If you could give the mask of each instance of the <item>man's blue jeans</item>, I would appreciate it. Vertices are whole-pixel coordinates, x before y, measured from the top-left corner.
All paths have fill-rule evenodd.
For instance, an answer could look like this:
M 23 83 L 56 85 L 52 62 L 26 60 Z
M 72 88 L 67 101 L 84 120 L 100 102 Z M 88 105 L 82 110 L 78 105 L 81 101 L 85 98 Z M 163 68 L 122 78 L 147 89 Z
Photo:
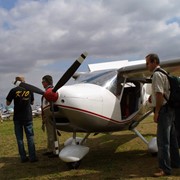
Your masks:
M 171 171 L 172 167 L 180 167 L 180 157 L 178 148 L 178 144 L 176 134 L 174 122 L 175 118 L 175 113 L 174 109 L 171 108 L 166 105 L 163 105 L 159 113 L 158 121 L 157 134 L 158 154 L 159 168 L 163 170 L 166 174 L 171 174 Z
M 26 152 L 24 146 L 23 135 L 23 131 L 25 132 L 27 140 L 28 145 L 28 149 L 29 155 L 30 160 L 32 160 L 36 159 L 35 147 L 34 140 L 34 136 L 33 125 L 32 121 L 30 122 L 24 123 L 26 124 L 21 124 L 20 122 L 16 121 L 14 121 L 14 128 L 17 141 L 19 153 L 22 161 L 26 159 L 27 159 Z

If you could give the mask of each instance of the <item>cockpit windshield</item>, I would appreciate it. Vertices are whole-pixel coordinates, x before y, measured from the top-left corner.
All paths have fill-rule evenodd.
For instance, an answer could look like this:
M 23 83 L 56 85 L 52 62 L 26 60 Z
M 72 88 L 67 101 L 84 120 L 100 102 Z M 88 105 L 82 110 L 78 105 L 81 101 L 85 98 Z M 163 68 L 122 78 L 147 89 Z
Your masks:
M 98 85 L 107 89 L 111 92 L 116 95 L 117 89 L 117 71 L 102 71 L 100 72 L 93 72 L 86 74 L 81 75 L 76 81 L 79 83 L 81 82 L 82 83 L 89 83 Z

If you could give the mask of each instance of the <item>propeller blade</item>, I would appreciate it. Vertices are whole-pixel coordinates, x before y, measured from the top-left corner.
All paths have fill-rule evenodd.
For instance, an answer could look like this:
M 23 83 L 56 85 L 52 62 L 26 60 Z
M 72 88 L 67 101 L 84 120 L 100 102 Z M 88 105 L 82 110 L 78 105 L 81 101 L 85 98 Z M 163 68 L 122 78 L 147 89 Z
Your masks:
M 44 95 L 44 91 L 34 86 L 20 81 L 16 81 L 14 84 L 17 86 L 19 86 L 27 90 L 29 90 L 35 93 L 42 95 Z
M 80 55 L 80 56 L 71 66 L 64 74 L 60 79 L 55 86 L 52 91 L 55 92 L 65 84 L 72 76 L 76 71 L 87 56 L 87 54 L 89 53 L 85 52 L 84 53 Z

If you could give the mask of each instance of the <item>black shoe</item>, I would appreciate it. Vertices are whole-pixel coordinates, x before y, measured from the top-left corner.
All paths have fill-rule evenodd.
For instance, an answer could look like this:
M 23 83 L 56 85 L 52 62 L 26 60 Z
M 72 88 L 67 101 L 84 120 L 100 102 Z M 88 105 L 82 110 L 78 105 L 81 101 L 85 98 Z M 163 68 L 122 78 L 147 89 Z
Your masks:
M 159 177 L 167 176 L 171 175 L 166 173 L 162 170 L 160 170 L 152 175 L 154 176 L 152 177 Z
M 171 167 L 176 169 L 180 168 L 180 165 L 171 165 Z
M 53 154 L 53 152 L 47 152 L 43 153 L 44 156 L 48 156 Z
M 38 158 L 34 158 L 36 159 L 31 159 L 30 161 L 31 163 L 38 162 Z
M 47 156 L 50 158 L 55 158 L 59 156 L 56 154 L 52 154 Z
M 21 163 L 24 163 L 29 161 L 29 158 L 27 156 L 26 158 L 21 160 Z

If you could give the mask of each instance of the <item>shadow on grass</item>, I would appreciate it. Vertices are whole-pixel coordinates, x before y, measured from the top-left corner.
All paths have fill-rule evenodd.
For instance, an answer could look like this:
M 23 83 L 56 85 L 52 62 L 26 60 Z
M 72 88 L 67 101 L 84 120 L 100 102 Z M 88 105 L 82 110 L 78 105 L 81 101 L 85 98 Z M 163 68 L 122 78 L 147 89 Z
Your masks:
M 138 143 L 132 139 L 136 137 L 134 134 L 116 135 L 103 135 L 91 138 L 89 138 L 87 144 L 90 148 L 89 154 L 83 159 L 79 169 L 69 171 L 65 163 L 58 158 L 49 158 L 41 154 L 46 150 L 38 150 L 37 153 L 39 161 L 35 163 L 26 162 L 28 163 L 20 163 L 19 157 L 0 157 L 0 174 L 1 180 L 6 179 L 73 179 L 121 179 L 133 178 L 137 179 L 150 177 L 156 169 L 157 165 L 157 161 L 156 157 L 152 157 L 143 146 L 143 142 Z M 174 175 L 174 179 L 180 175 L 179 171 L 175 171 Z
M 59 167 L 63 168 L 62 165 L 61 160 L 60 162 L 59 158 L 51 158 L 51 159 L 46 156 L 43 156 L 42 153 L 46 151 L 39 150 L 41 151 L 37 151 L 37 155 L 39 160 L 38 162 L 30 163 L 32 162 L 21 163 L 20 160 L 19 156 L 17 154 L 17 157 L 1 157 L 0 160 L 0 174 L 1 180 L 4 179 L 19 179 L 41 177 L 45 175 L 50 175 L 59 172 Z

